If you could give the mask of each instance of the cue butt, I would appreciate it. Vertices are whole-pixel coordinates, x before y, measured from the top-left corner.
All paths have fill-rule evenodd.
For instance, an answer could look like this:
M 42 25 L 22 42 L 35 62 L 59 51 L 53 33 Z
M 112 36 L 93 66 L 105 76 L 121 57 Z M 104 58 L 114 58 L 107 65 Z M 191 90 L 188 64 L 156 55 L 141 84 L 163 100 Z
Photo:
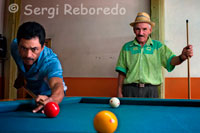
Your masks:
M 187 42 L 187 47 L 189 44 L 189 37 L 188 26 L 188 22 L 190 21 L 186 20 L 186 30 Z

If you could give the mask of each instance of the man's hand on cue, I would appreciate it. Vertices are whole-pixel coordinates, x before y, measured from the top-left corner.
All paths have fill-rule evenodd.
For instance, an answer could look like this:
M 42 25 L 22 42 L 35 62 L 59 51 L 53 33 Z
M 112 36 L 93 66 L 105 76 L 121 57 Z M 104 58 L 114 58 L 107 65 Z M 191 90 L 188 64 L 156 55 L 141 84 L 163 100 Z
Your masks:
M 34 110 L 33 108 L 33 111 L 31 112 L 36 113 L 41 110 L 42 113 L 44 113 L 44 110 L 43 109 L 45 105 L 49 102 L 52 102 L 54 100 L 52 98 L 45 95 L 39 95 L 35 98 L 36 104 L 37 102 L 37 106 Z

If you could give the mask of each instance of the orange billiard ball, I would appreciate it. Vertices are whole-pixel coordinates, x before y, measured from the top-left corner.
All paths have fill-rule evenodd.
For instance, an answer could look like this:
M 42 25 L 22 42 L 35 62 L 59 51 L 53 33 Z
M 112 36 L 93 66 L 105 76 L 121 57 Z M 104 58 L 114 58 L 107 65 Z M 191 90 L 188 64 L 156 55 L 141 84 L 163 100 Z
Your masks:
M 44 107 L 44 113 L 47 117 L 51 118 L 56 117 L 59 113 L 60 109 L 58 104 L 54 102 L 51 102 L 47 103 Z
M 97 113 L 94 119 L 93 124 L 94 122 L 94 127 L 97 132 L 101 132 L 103 133 L 107 132 L 111 133 L 115 131 L 117 129 L 118 123 L 117 117 L 116 117 L 114 113 L 110 112 L 111 111 L 103 110 L 105 111 L 101 111 Z

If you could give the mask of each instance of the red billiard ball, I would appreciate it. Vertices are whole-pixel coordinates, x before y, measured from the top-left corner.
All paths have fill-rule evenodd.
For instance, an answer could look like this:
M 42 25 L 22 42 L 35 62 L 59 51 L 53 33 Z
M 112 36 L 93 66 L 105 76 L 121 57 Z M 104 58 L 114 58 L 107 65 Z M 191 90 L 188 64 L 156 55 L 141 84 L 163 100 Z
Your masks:
M 47 117 L 51 118 L 56 117 L 59 113 L 60 109 L 58 104 L 54 102 L 51 102 L 47 103 L 44 107 L 44 113 Z

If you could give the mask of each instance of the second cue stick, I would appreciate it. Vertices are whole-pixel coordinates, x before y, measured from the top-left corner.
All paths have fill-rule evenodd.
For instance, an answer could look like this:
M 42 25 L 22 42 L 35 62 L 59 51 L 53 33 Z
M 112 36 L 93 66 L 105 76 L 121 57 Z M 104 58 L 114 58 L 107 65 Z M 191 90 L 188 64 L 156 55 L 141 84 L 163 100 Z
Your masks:
M 190 60 L 188 57 L 187 62 L 187 64 L 188 68 L 187 66 L 188 70 L 188 99 L 191 99 L 191 88 L 190 75 Z M 187 47 L 189 44 L 189 40 L 188 27 L 188 20 L 186 20 L 186 26 L 187 40 Z

